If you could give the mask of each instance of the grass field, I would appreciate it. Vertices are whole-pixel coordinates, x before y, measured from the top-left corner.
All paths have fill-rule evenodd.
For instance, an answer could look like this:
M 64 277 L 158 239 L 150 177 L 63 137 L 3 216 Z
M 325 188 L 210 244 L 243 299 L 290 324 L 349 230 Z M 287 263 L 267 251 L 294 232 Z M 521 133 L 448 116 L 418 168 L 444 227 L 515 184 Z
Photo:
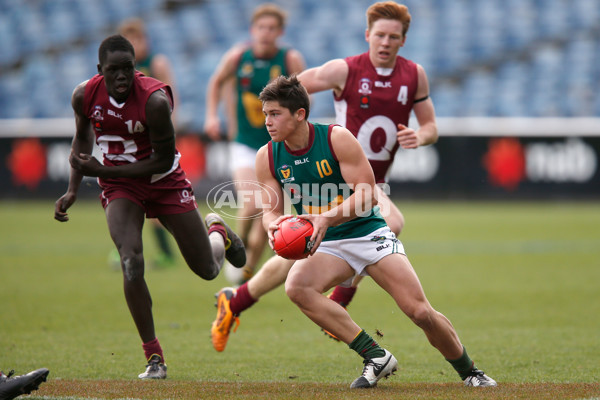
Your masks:
M 345 345 L 326 339 L 316 326 L 301 314 L 279 288 L 241 315 L 241 325 L 222 354 L 213 351 L 208 332 L 215 313 L 213 293 L 229 283 L 221 276 L 209 282 L 196 278 L 179 256 L 177 266 L 166 270 L 148 269 L 146 276 L 154 301 L 155 322 L 169 368 L 169 379 L 163 382 L 137 382 L 145 363 L 139 339 L 123 298 L 121 275 L 106 263 L 111 245 L 101 207 L 96 201 L 81 201 L 70 210 L 71 221 L 62 224 L 53 220 L 53 202 L 1 201 L 0 212 L 0 370 L 22 373 L 44 366 L 51 370 L 49 379 L 31 399 L 114 398 L 350 398 L 549 398 L 600 399 L 600 204 L 576 202 L 413 202 L 399 204 L 407 220 L 402 240 L 432 304 L 452 321 L 476 364 L 499 382 L 499 387 L 482 390 L 463 388 L 456 374 L 413 324 L 396 308 L 391 299 L 368 279 L 364 280 L 349 310 L 357 323 L 374 336 L 376 328 L 385 335 L 377 341 L 395 354 L 402 366 L 398 374 L 370 391 L 349 391 L 348 386 L 362 371 L 361 359 Z M 150 260 L 157 253 L 149 230 L 145 230 L 146 256 Z

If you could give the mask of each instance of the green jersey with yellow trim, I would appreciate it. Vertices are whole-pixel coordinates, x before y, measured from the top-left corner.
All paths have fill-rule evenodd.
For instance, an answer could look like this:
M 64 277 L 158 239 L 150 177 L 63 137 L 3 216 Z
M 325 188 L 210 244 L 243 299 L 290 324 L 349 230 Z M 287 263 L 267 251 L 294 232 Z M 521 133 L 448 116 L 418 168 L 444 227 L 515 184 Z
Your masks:
M 141 72 L 146 76 L 150 77 L 154 77 L 152 74 L 151 70 L 151 66 L 154 55 L 155 54 L 150 54 L 145 59 L 140 61 L 136 61 L 136 69 Z
M 287 49 L 279 49 L 273 58 L 266 59 L 256 58 L 253 53 L 251 47 L 242 53 L 236 73 L 237 81 L 237 135 L 235 141 L 246 145 L 257 150 L 271 139 L 265 127 L 265 117 L 262 110 L 262 102 L 257 98 L 263 88 L 273 79 L 281 75 L 287 75 L 287 70 L 285 63 Z
M 339 163 L 331 147 L 331 131 L 334 125 L 313 124 L 309 123 L 309 144 L 307 148 L 292 152 L 283 142 L 268 142 L 270 171 L 288 196 L 298 214 L 319 214 L 337 206 L 354 193 L 353 189 L 346 183 L 341 173 Z M 352 238 L 364 236 L 386 225 L 385 221 L 379 212 L 378 206 L 365 211 L 362 215 L 336 226 L 328 228 L 324 241 Z

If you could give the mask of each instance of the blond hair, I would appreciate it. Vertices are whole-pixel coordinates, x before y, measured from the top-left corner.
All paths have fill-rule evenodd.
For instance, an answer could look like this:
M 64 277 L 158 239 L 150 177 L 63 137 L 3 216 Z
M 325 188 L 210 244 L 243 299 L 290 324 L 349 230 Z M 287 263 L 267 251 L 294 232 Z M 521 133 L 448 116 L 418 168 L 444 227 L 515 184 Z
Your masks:
M 370 30 L 375 22 L 380 19 L 388 19 L 400 21 L 403 27 L 403 35 L 405 36 L 409 28 L 411 20 L 411 16 L 406 6 L 392 1 L 384 1 L 382 2 L 374 3 L 366 10 L 367 24 L 367 28 Z
M 119 33 L 124 36 L 135 35 L 145 35 L 146 33 L 145 23 L 142 19 L 137 17 L 133 17 L 125 20 L 119 25 L 118 30 Z
M 265 3 L 258 6 L 254 11 L 251 20 L 252 25 L 259 19 L 265 16 L 271 16 L 275 17 L 278 21 L 280 28 L 284 28 L 286 21 L 287 13 L 281 9 L 278 5 L 271 3 Z

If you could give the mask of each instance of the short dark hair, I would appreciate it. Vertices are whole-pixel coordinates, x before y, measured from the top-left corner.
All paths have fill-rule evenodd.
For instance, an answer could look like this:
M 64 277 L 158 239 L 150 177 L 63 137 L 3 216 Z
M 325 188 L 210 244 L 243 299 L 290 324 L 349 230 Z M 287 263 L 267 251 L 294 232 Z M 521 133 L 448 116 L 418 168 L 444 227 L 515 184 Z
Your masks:
M 280 76 L 271 81 L 260 93 L 259 98 L 263 103 L 267 101 L 276 101 L 283 107 L 289 109 L 292 114 L 301 108 L 304 108 L 306 112 L 305 119 L 308 119 L 310 108 L 310 101 L 309 96 L 305 88 L 300 82 L 295 75 L 289 76 L 291 77 Z
M 106 61 L 107 56 L 109 52 L 119 51 L 130 52 L 135 59 L 135 52 L 133 46 L 126 38 L 119 34 L 110 36 L 103 40 L 99 48 L 98 53 L 98 58 L 101 65 Z

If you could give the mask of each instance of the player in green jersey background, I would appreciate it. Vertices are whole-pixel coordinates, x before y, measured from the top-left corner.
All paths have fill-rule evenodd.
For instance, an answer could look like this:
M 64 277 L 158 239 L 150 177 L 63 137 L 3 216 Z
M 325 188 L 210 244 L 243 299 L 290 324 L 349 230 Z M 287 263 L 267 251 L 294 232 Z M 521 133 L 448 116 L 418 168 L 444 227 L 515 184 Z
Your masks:
M 207 135 L 214 140 L 220 140 L 223 129 L 219 116 L 218 109 L 221 101 L 229 102 L 225 105 L 232 115 L 235 111 L 235 121 L 227 121 L 231 151 L 230 158 L 233 179 L 237 191 L 253 192 L 256 188 L 256 175 L 254 169 L 256 151 L 270 139 L 264 125 L 264 117 L 258 95 L 267 83 L 278 76 L 298 73 L 305 69 L 305 63 L 301 54 L 296 50 L 280 46 L 277 41 L 283 34 L 287 15 L 279 6 L 266 2 L 255 9 L 251 19 L 250 34 L 250 41 L 233 47 L 224 55 L 209 81 L 206 97 L 206 112 L 204 130 Z M 245 242 L 247 251 L 247 261 L 242 279 L 234 284 L 241 284 L 252 276 L 266 244 L 266 234 L 260 223 L 260 218 L 251 218 L 260 212 L 249 197 L 242 197 L 249 200 L 239 207 L 237 231 Z M 224 92 L 232 84 L 235 91 L 234 95 Z

